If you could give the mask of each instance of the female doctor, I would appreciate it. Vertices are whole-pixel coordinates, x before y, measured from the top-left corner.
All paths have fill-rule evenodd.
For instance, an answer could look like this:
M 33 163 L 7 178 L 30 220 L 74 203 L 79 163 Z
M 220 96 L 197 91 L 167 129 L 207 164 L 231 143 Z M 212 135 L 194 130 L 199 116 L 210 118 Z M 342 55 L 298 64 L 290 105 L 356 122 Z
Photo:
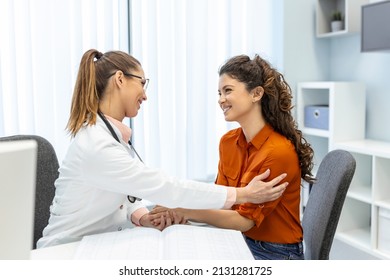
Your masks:
M 121 51 L 111 51 L 104 54 L 92 48 L 84 54 L 81 60 L 72 100 L 70 117 L 66 128 L 73 138 L 59 171 L 59 177 L 55 183 L 56 191 L 50 211 L 49 222 L 43 232 L 43 237 L 37 241 L 37 248 L 77 241 L 86 235 L 119 230 L 136 225 L 154 227 L 161 229 L 173 223 L 181 222 L 179 217 L 161 216 L 161 223 L 156 225 L 152 222 L 155 218 L 136 197 L 143 198 L 167 207 L 182 207 L 199 209 L 222 208 L 230 208 L 233 204 L 249 202 L 260 203 L 279 198 L 287 186 L 287 182 L 280 183 L 287 174 L 283 174 L 268 182 L 262 182 L 270 175 L 268 171 L 256 177 L 244 188 L 223 187 L 189 180 L 181 180 L 168 176 L 157 170 L 146 167 L 139 158 L 135 157 L 130 141 L 131 129 L 121 122 L 126 117 L 135 117 L 141 105 L 147 98 L 145 93 L 149 80 L 144 78 L 144 73 L 140 63 L 133 57 Z

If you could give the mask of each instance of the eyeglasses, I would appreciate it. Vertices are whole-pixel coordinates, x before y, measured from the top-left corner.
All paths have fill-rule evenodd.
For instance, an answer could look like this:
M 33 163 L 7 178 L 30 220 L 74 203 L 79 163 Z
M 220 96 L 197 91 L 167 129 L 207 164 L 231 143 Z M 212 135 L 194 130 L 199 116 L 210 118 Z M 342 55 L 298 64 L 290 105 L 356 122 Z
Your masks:
M 126 72 L 122 73 L 126 76 L 130 77 L 134 77 L 140 79 L 143 86 L 144 91 L 146 91 L 149 83 L 149 79 L 144 78 L 140 76 L 129 73 L 124 73 Z M 115 73 L 115 72 L 111 74 L 107 77 L 107 79 L 114 75 Z
M 129 73 L 124 73 L 125 76 L 134 77 L 140 79 L 143 86 L 144 91 L 146 91 L 149 83 L 149 79 L 144 78 L 140 76 Z

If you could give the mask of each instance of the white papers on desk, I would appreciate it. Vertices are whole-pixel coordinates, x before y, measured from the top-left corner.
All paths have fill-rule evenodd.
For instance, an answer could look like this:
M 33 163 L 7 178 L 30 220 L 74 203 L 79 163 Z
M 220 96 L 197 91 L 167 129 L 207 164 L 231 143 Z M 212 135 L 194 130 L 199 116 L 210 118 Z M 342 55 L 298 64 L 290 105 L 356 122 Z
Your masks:
M 174 259 L 181 260 L 200 259 L 204 260 L 213 259 L 220 260 L 235 259 L 239 260 L 254 259 L 240 231 L 187 225 L 173 225 L 161 231 L 152 228 L 138 227 L 121 231 L 93 235 L 84 237 L 80 243 L 75 255 L 75 259 L 96 259 L 113 260 L 126 259 L 141 260 Z

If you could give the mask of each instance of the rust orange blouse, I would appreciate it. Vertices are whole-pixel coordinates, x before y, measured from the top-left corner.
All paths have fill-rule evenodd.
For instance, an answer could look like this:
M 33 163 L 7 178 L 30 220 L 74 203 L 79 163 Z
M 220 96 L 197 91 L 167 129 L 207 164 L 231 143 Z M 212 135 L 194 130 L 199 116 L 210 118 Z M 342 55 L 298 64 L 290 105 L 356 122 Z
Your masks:
M 253 239 L 269 242 L 282 243 L 286 244 L 299 242 L 303 240 L 303 235 L 300 220 L 300 192 L 301 186 L 300 169 L 298 156 L 292 143 L 283 136 L 275 131 L 270 125 L 266 125 L 254 138 L 251 142 L 247 143 L 241 127 L 228 132 L 221 138 L 219 150 L 220 159 L 218 169 L 218 175 L 216 180 L 216 184 L 229 186 L 244 187 L 257 175 L 261 174 L 269 168 L 271 172 L 268 181 L 283 173 L 287 173 L 287 177 L 283 180 L 290 182 L 281 198 L 277 200 L 258 205 L 249 203 L 235 205 L 231 208 L 235 210 L 243 216 L 254 221 L 255 226 L 243 234 Z

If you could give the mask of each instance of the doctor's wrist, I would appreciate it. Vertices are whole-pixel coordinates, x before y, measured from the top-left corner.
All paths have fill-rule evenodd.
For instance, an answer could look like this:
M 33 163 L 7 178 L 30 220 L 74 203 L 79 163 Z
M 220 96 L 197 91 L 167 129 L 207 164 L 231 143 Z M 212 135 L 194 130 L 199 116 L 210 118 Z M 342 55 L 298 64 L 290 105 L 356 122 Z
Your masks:
M 145 214 L 148 214 L 149 212 L 149 210 L 145 207 L 141 207 L 143 208 L 140 208 L 135 211 L 130 215 L 130 219 L 133 224 L 137 226 L 143 225 L 141 220 L 142 218 L 146 218 Z
M 248 202 L 249 198 L 249 192 L 247 187 L 243 187 L 245 188 L 237 188 L 236 191 L 236 200 L 235 204 L 240 204 Z

